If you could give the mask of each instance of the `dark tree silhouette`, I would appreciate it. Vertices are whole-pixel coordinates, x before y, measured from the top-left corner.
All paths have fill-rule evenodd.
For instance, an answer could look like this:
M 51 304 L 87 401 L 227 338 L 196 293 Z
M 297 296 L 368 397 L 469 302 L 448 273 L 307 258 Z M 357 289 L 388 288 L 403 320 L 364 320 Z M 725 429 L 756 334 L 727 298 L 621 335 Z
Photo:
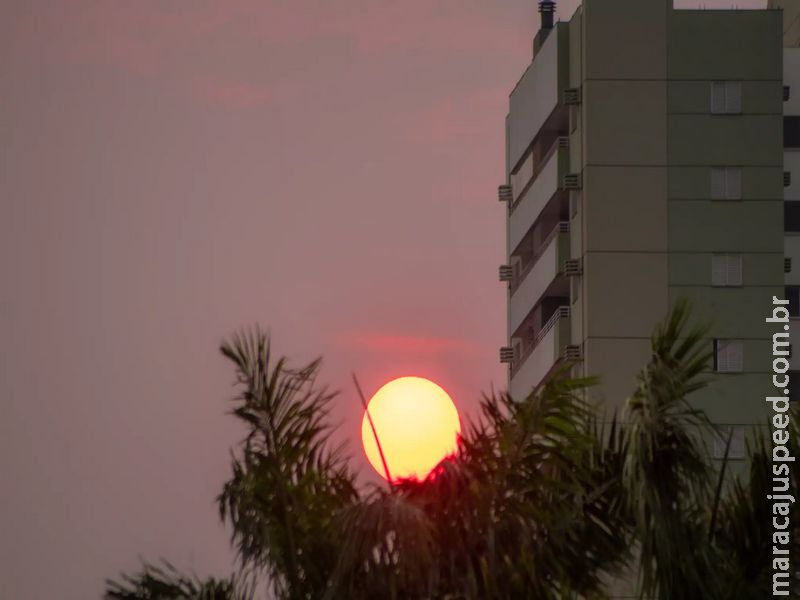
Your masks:
M 235 336 L 220 349 L 233 362 L 240 391 L 231 413 L 247 427 L 247 435 L 233 455 L 232 475 L 218 498 L 221 518 L 232 527 L 232 543 L 238 552 L 240 573 L 228 580 L 202 580 L 146 565 L 141 573 L 108 583 L 106 598 L 125 600 L 163 598 L 240 600 L 254 597 L 253 579 L 260 576 L 279 599 L 467 599 L 471 600 L 607 598 L 616 582 L 636 584 L 638 597 L 665 600 L 680 598 L 762 598 L 771 588 L 772 565 L 770 428 L 768 423 L 749 439 L 747 469 L 731 474 L 726 456 L 721 468 L 708 458 L 707 443 L 720 433 L 690 401 L 690 396 L 704 387 L 710 359 L 704 329 L 689 327 L 689 305 L 680 301 L 653 334 L 650 357 L 620 415 L 607 422 L 586 404 L 587 388 L 595 381 L 569 379 L 564 371 L 523 400 L 500 393 L 484 397 L 478 418 L 466 424 L 457 454 L 445 460 L 425 479 L 359 490 L 342 448 L 329 444 L 328 409 L 335 395 L 316 384 L 319 360 L 297 370 L 272 355 L 268 336 L 257 330 Z M 800 556 L 800 513 L 792 513 L 793 556 Z M 791 453 L 799 455 L 797 416 L 791 415 Z M 799 498 L 797 472 L 794 468 L 787 493 Z

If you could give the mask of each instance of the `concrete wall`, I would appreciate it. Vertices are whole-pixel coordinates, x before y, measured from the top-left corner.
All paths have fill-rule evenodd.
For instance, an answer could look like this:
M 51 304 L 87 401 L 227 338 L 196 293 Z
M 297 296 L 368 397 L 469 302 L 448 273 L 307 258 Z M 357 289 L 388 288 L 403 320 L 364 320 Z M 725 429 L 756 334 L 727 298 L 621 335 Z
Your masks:
M 514 210 L 509 216 L 508 247 L 509 253 L 513 253 L 548 203 L 557 192 L 559 187 L 559 181 L 565 173 L 565 168 L 560 167 L 559 154 L 563 155 L 568 151 L 560 149 L 551 156 L 534 181 L 521 197 Z
M 559 102 L 558 60 L 559 54 L 558 36 L 565 28 L 560 25 L 549 35 L 544 44 L 510 95 L 508 150 L 507 162 L 511 170 L 518 163 L 542 126 Z
M 569 233 L 559 233 L 553 238 L 509 300 L 508 317 L 508 330 L 510 337 L 518 329 L 525 319 L 536 301 L 545 291 L 555 278 L 556 274 L 560 271 L 563 261 L 569 257 L 564 256 L 568 240 Z
M 584 27 L 583 48 L 584 80 L 664 80 L 666 76 L 666 16 L 671 0 L 586 0 L 583 4 Z
M 678 10 L 669 12 L 669 79 L 674 80 L 751 80 L 781 80 L 782 51 L 780 14 L 776 11 L 729 10 Z
M 768 413 L 763 397 L 770 392 L 771 330 L 764 321 L 774 295 L 783 296 L 782 115 L 782 56 L 779 15 L 773 11 L 674 11 L 670 16 L 668 119 L 669 200 L 668 225 L 670 304 L 680 297 L 688 298 L 694 306 L 694 322 L 709 324 L 709 350 L 715 338 L 743 340 L 744 373 L 713 375 L 711 386 L 695 395 L 695 406 L 705 409 L 714 421 L 725 424 L 759 423 Z M 711 287 L 711 254 L 722 252 L 743 254 L 743 287 Z M 728 201 L 710 200 L 711 168 L 715 166 L 734 166 L 742 168 L 742 199 Z M 728 80 L 741 82 L 742 98 L 741 115 L 711 115 L 711 81 Z
M 592 397 L 610 411 L 619 408 L 635 386 L 635 373 L 646 363 L 652 326 L 665 314 L 668 306 L 667 219 L 667 49 L 667 2 L 659 0 L 585 0 L 583 15 L 583 76 L 582 135 L 584 186 L 580 211 L 584 268 L 581 308 L 584 355 L 583 373 L 601 375 L 604 383 L 592 392 Z

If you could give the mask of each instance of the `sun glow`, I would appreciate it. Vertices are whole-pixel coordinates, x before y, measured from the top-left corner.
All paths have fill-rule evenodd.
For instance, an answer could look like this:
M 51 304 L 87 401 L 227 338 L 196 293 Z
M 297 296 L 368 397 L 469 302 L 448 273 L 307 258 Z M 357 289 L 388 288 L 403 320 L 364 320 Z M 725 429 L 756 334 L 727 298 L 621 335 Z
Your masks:
M 429 380 L 418 377 L 402 377 L 387 383 L 376 392 L 368 403 L 368 409 L 382 448 L 391 479 L 414 478 L 423 480 L 441 460 L 456 450 L 461 427 L 458 412 L 451 398 L 441 387 Z M 378 473 L 385 478 L 386 474 L 366 411 L 362 419 L 362 441 L 368 460 Z

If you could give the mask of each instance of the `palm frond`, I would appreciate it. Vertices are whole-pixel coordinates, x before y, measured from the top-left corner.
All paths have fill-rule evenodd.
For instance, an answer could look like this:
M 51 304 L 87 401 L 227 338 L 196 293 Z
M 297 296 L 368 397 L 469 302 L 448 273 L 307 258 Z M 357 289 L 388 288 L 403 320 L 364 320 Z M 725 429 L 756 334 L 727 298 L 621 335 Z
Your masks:
M 376 489 L 369 498 L 344 510 L 340 515 L 339 528 L 341 543 L 338 567 L 328 597 L 332 599 L 345 597 L 353 599 L 383 597 L 393 600 L 400 598 L 423 598 L 430 593 L 433 583 L 430 566 L 435 562 L 434 527 L 421 507 L 406 496 L 395 492 Z
M 628 401 L 623 412 L 626 451 L 622 469 L 623 483 L 629 511 L 637 533 L 640 554 L 639 571 L 642 594 L 658 598 L 695 597 L 718 597 L 712 587 L 714 579 L 708 576 L 713 560 L 703 539 L 708 530 L 697 521 L 711 500 L 713 474 L 706 453 L 704 438 L 716 433 L 706 414 L 691 405 L 687 397 L 707 384 L 702 375 L 711 356 L 704 341 L 707 329 L 702 327 L 688 328 L 689 304 L 684 300 L 677 302 L 665 321 L 656 329 L 651 342 L 651 360 L 638 376 L 637 389 Z M 693 560 L 685 560 L 688 553 L 693 555 Z
M 245 582 L 241 577 L 233 576 L 227 579 L 208 578 L 204 580 L 183 574 L 167 561 L 163 561 L 161 566 L 145 563 L 140 572 L 132 575 L 123 573 L 118 580 L 107 580 L 104 600 L 254 600 L 253 586 Z
M 747 472 L 734 478 L 729 486 L 728 492 L 721 500 L 719 508 L 719 526 L 713 530 L 713 542 L 720 555 L 727 558 L 718 564 L 724 597 L 736 597 L 745 600 L 763 598 L 764 590 L 771 589 L 773 569 L 773 530 L 769 516 L 773 514 L 772 501 L 767 497 L 774 494 L 773 487 L 778 476 L 786 479 L 786 490 L 779 493 L 800 499 L 800 474 L 796 468 L 788 467 L 788 472 L 777 475 L 773 472 L 771 429 L 768 425 L 758 429 L 747 441 L 748 468 Z M 800 551 L 800 511 L 795 503 L 790 510 L 789 551 L 791 556 L 797 556 Z M 796 412 L 790 415 L 788 448 L 792 456 L 800 456 L 800 420 Z M 800 582 L 795 578 L 792 588 L 794 597 L 800 597 Z
M 334 532 L 334 515 L 357 500 L 354 477 L 348 468 L 342 448 L 330 445 L 329 406 L 336 394 L 315 385 L 320 362 L 316 360 L 299 369 L 290 369 L 285 358 L 273 359 L 268 336 L 257 329 L 237 336 L 221 346 L 221 352 L 234 363 L 241 392 L 235 399 L 232 414 L 245 424 L 248 430 L 239 450 L 232 458 L 232 477 L 225 485 L 218 499 L 221 518 L 233 525 L 232 542 L 236 545 L 242 565 L 265 568 L 276 593 L 281 597 L 301 598 L 326 587 L 336 563 L 338 542 Z

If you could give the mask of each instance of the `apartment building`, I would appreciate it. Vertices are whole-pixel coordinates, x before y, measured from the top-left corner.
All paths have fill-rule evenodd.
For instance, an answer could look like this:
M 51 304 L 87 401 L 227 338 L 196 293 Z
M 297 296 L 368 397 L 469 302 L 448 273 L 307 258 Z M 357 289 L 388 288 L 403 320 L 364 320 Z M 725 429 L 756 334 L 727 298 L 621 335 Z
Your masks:
M 784 114 L 784 206 L 785 296 L 790 300 L 790 336 L 795 348 L 800 341 L 800 2 L 786 2 L 776 1 L 770 3 L 770 7 L 782 8 L 784 12 L 783 38 L 784 48 L 783 82 Z M 800 357 L 793 352 L 790 361 L 791 399 L 796 400 L 800 398 Z
M 542 23 L 533 43 L 533 60 L 511 93 L 506 126 L 506 181 L 498 190 L 507 212 L 507 261 L 500 268 L 500 279 L 508 285 L 508 341 L 499 354 L 509 367 L 509 392 L 521 398 L 566 364 L 576 375 L 601 375 L 603 383 L 592 391 L 592 399 L 610 411 L 620 407 L 633 390 L 636 374 L 648 360 L 650 333 L 680 296 L 691 300 L 696 318 L 712 322 L 708 342 L 715 355 L 708 369 L 713 384 L 692 399 L 716 422 L 734 427 L 733 453 L 743 453 L 743 425 L 765 421 L 769 411 L 763 398 L 771 392 L 772 327 L 765 323 L 773 296 L 782 296 L 791 285 L 795 315 L 800 312 L 800 156 L 787 149 L 784 169 L 784 130 L 789 144 L 800 131 L 790 116 L 784 124 L 784 109 L 800 116 L 800 81 L 784 90 L 782 10 L 675 10 L 670 0 L 585 0 L 568 21 L 553 23 L 554 1 L 539 2 Z M 785 66 L 797 76 L 800 60 L 792 53 Z M 784 190 L 797 208 L 786 202 L 787 232 L 784 239 Z M 784 272 L 789 261 L 796 270 Z

